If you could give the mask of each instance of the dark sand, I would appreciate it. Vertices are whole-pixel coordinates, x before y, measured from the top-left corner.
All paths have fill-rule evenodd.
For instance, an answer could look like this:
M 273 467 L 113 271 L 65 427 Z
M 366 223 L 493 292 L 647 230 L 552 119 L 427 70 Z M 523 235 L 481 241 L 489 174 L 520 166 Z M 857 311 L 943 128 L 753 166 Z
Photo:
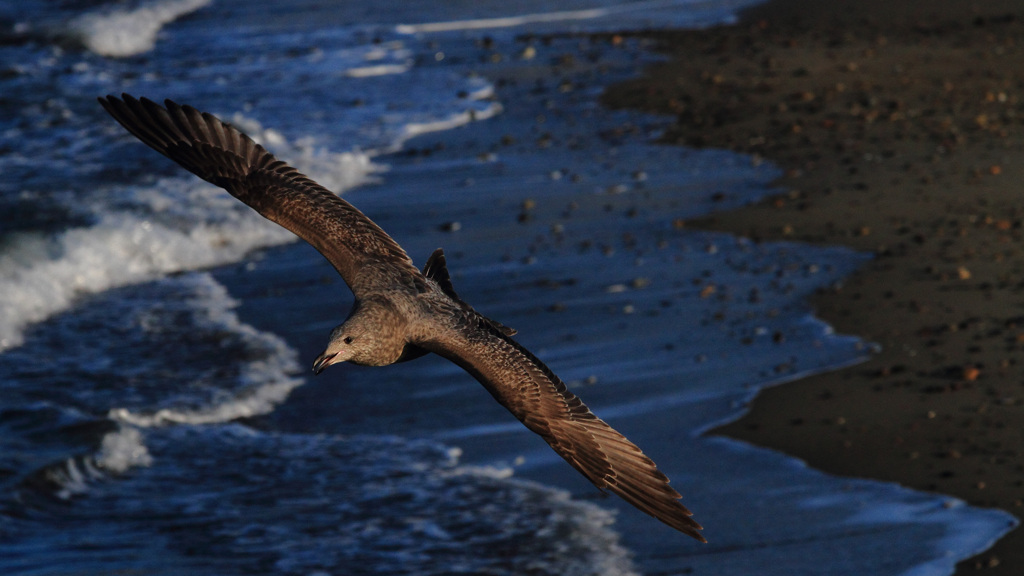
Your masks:
M 839 475 L 875 478 L 962 498 L 972 504 L 1024 515 L 1024 150 L 1024 5 L 1019 1 L 778 0 L 748 11 L 739 25 L 695 32 L 651 33 L 671 58 L 636 80 L 608 89 L 606 104 L 672 114 L 677 120 L 664 139 L 668 143 L 732 149 L 768 159 L 787 171 L 778 183 L 784 194 L 763 203 L 687 225 L 728 231 L 758 239 L 846 245 L 878 256 L 842 285 L 813 299 L 818 315 L 841 331 L 882 345 L 867 363 L 767 390 L 756 399 L 748 416 L 715 432 L 801 457 L 812 466 Z M 957 573 L 1024 575 L 1024 531 L 1018 528 L 985 553 L 960 564 Z

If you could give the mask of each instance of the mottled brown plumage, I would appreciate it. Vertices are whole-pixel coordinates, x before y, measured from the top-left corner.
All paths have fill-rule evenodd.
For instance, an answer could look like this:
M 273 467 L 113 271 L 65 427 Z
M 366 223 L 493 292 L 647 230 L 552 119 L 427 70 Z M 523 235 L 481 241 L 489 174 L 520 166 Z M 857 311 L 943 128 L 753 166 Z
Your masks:
M 104 108 L 133 135 L 203 179 L 220 186 L 270 220 L 280 224 L 314 246 L 335 267 L 356 297 L 349 318 L 332 332 L 326 350 L 313 364 L 316 372 L 343 360 L 366 365 L 384 365 L 415 358 L 431 351 L 446 358 L 468 371 L 506 408 L 597 487 L 615 493 L 634 506 L 690 536 L 705 541 L 668 479 L 640 449 L 597 417 L 541 361 L 511 338 L 515 331 L 479 314 L 455 293 L 441 249 L 432 254 L 421 273 L 398 244 L 356 208 L 276 158 L 241 132 L 211 115 L 167 100 L 164 107 L 146 99 L 138 100 L 126 94 L 121 99 L 111 96 L 99 99 Z

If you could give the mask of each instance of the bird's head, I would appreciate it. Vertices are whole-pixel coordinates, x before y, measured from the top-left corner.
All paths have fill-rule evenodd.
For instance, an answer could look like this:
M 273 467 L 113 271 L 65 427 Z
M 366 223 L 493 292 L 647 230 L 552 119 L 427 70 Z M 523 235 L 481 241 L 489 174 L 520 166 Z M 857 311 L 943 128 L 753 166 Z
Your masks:
M 318 375 L 329 366 L 338 363 L 352 360 L 358 353 L 357 347 L 361 346 L 361 335 L 356 333 L 355 327 L 346 322 L 332 330 L 327 346 L 324 352 L 317 357 L 313 365 L 313 371 Z
M 394 323 L 386 321 L 387 315 L 381 310 L 375 307 L 357 307 L 346 321 L 332 331 L 326 349 L 315 361 L 313 367 L 314 372 L 318 374 L 331 365 L 346 361 L 361 365 L 372 366 L 381 366 L 391 364 L 398 359 L 404 346 L 404 339 L 393 337 L 390 328 L 394 328 Z

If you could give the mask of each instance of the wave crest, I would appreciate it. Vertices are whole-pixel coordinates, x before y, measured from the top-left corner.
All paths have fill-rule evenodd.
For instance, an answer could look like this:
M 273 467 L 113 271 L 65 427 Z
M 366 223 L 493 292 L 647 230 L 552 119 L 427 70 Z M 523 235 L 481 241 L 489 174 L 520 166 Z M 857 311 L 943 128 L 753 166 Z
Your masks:
M 85 48 L 99 55 L 118 58 L 138 55 L 152 50 L 156 43 L 158 33 L 167 24 L 209 5 L 211 0 L 165 0 L 130 9 L 94 12 L 76 18 L 69 23 L 64 35 L 80 44 Z

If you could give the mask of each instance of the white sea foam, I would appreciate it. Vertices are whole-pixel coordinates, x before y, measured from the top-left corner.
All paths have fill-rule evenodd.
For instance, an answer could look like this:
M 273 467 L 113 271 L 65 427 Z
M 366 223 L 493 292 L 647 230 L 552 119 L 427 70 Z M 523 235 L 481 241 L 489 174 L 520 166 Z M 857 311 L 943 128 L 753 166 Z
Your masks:
M 356 67 L 346 70 L 344 74 L 349 77 L 358 78 L 406 73 L 411 68 L 411 64 L 381 64 L 372 66 Z
M 352 78 L 363 78 L 406 73 L 415 66 L 415 54 L 400 41 L 390 41 L 354 47 L 346 47 L 324 51 L 319 49 L 310 56 L 309 63 L 315 62 L 319 69 L 327 71 L 330 75 L 339 74 Z
M 300 370 L 296 352 L 276 335 L 258 330 L 240 320 L 234 310 L 238 304 L 212 276 L 206 273 L 185 275 L 174 281 L 186 283 L 193 296 L 182 303 L 183 308 L 192 310 L 193 331 L 212 334 L 230 334 L 242 341 L 251 358 L 241 366 L 236 381 L 228 385 L 235 393 L 213 395 L 214 401 L 187 408 L 166 408 L 148 412 L 144 409 L 112 408 L 107 416 L 118 423 L 118 429 L 103 436 L 96 453 L 68 458 L 64 463 L 48 470 L 47 477 L 58 486 L 57 496 L 65 499 L 88 492 L 91 483 L 124 473 L 132 468 L 150 466 L 153 462 L 142 429 L 180 424 L 199 425 L 217 424 L 268 413 L 287 398 L 292 390 L 304 382 L 293 375 Z M 165 330 L 165 326 L 153 326 L 154 330 Z M 183 382 L 186 391 L 190 382 Z
M 388 167 L 371 161 L 374 154 L 357 150 L 346 152 L 332 152 L 321 147 L 313 137 L 305 137 L 290 141 L 279 132 L 271 128 L 266 128 L 258 121 L 237 113 L 230 117 L 230 122 L 248 135 L 255 141 L 268 148 L 276 156 L 287 160 L 296 168 L 330 190 L 340 193 L 360 185 L 376 181 L 375 174 L 386 171 Z
M 22 344 L 24 328 L 70 308 L 80 296 L 156 278 L 166 274 L 237 262 L 252 250 L 293 241 L 296 236 L 265 219 L 224 192 L 189 175 L 161 180 L 150 186 L 108 190 L 90 202 L 97 219 L 93 226 L 68 229 L 50 237 L 32 234 L 10 237 L 0 259 L 0 292 L 6 296 L 0 302 L 0 351 Z M 235 123 L 251 127 L 253 136 L 294 159 L 294 165 L 330 189 L 340 192 L 371 179 L 371 175 L 381 169 L 362 153 L 334 153 L 317 148 L 309 141 L 289 142 L 278 133 L 236 115 Z
M 123 408 L 111 409 L 109 416 L 113 419 L 142 427 L 152 427 L 173 424 L 184 424 L 199 425 L 219 423 L 265 414 L 270 412 L 287 398 L 291 391 L 303 383 L 301 379 L 289 376 L 279 380 L 270 379 L 282 375 L 281 367 L 272 361 L 261 361 L 252 363 L 244 369 L 250 374 L 259 373 L 265 382 L 253 388 L 247 388 L 236 397 L 211 406 L 194 409 L 162 409 L 150 414 L 137 414 Z M 258 372 L 264 369 L 268 371 Z
M 208 274 L 192 275 L 196 295 L 188 305 L 197 312 L 193 317 L 198 329 L 213 333 L 226 332 L 234 335 L 243 341 L 247 349 L 260 351 L 241 366 L 237 391 L 230 397 L 203 406 L 187 408 L 166 408 L 151 412 L 121 408 L 112 409 L 109 414 L 111 419 L 141 427 L 153 427 L 174 424 L 187 424 L 198 425 L 220 423 L 268 413 L 285 400 L 294 389 L 303 383 L 302 379 L 292 375 L 300 371 L 296 351 L 288 346 L 284 340 L 273 334 L 261 331 L 241 321 L 234 310 L 238 304 L 227 292 L 225 288 Z
M 396 27 L 397 32 L 403 34 L 432 33 L 465 30 L 474 30 L 523 26 L 530 24 L 593 19 L 609 15 L 609 10 L 604 8 L 579 10 L 529 14 L 506 17 L 501 17 L 415 24 L 403 24 Z
M 226 263 L 239 259 L 251 249 L 286 242 L 289 238 L 270 225 L 259 221 L 256 215 L 237 214 L 229 223 L 204 222 L 190 229 L 176 228 L 128 213 L 109 213 L 102 216 L 96 226 L 70 229 L 50 238 L 30 236 L 19 238 L 0 258 L 0 289 L 6 296 L 0 304 L 0 350 L 21 344 L 25 327 L 68 309 L 79 296 L 156 278 L 163 274 Z M 179 186 L 182 182 L 171 180 L 157 185 L 166 187 Z
M 47 470 L 47 479 L 59 487 L 56 492 L 58 498 L 67 499 L 87 492 L 89 483 L 104 476 L 91 464 L 89 459 L 81 460 L 74 458 L 69 458 L 60 466 Z
M 935 541 L 935 556 L 930 561 L 924 562 L 903 573 L 902 576 L 942 576 L 953 573 L 956 565 L 961 559 L 979 554 L 992 546 L 995 541 L 991 529 L 992 524 L 1001 515 L 1009 528 L 1017 526 L 1021 523 L 1013 516 L 1000 510 L 990 510 L 983 516 L 960 500 L 951 497 L 940 504 L 935 498 L 921 498 L 914 501 L 909 496 L 906 500 L 877 503 L 846 520 L 850 524 L 874 525 L 895 523 L 906 524 L 932 523 L 940 525 L 949 525 L 951 516 L 956 518 L 955 523 L 958 529 L 946 537 Z M 821 501 L 813 501 L 807 505 L 822 505 Z M 903 487 L 894 487 L 895 490 L 911 492 Z M 824 498 L 826 506 L 829 499 Z
M 647 0 L 649 1 L 630 2 L 598 8 L 533 13 L 501 17 L 470 19 L 416 24 L 403 24 L 396 26 L 396 31 L 401 34 L 431 33 L 517 27 L 553 23 L 592 20 L 627 13 L 642 13 L 652 10 L 676 7 L 682 4 L 694 3 L 678 0 Z
M 94 454 L 82 457 L 70 457 L 62 464 L 49 469 L 46 473 L 47 479 L 57 485 L 56 496 L 62 499 L 68 499 L 88 492 L 91 483 L 105 478 L 109 474 L 121 474 L 133 467 L 148 466 L 152 463 L 152 459 L 143 441 L 142 434 L 135 428 L 128 426 L 120 426 L 117 430 L 108 433 L 103 437 L 99 450 Z
M 428 133 L 449 130 L 477 121 L 488 119 L 501 113 L 503 109 L 501 104 L 497 101 L 488 103 L 485 107 L 478 109 L 471 109 L 454 114 L 447 118 L 430 122 L 410 123 L 405 126 L 403 133 L 398 140 L 396 147 L 414 137 Z
M 249 359 L 241 368 L 233 382 L 224 382 L 226 394 L 210 394 L 209 382 L 189 387 L 200 382 L 181 381 L 184 397 L 180 400 L 191 403 L 188 408 L 169 408 L 148 412 L 142 409 L 113 408 L 108 415 L 118 423 L 117 429 L 104 435 L 95 453 L 75 456 L 46 470 L 46 478 L 57 486 L 56 496 L 65 499 L 87 493 L 93 483 L 122 474 L 132 468 L 151 465 L 155 460 L 146 445 L 142 428 L 166 426 L 176 424 L 214 424 L 267 413 L 286 400 L 294 388 L 302 384 L 303 380 L 292 375 L 299 371 L 296 352 L 280 337 L 257 329 L 241 321 L 234 310 L 238 304 L 212 276 L 203 273 L 181 276 L 172 281 L 183 285 L 191 296 L 176 304 L 185 310 L 190 310 L 191 331 L 202 334 L 230 334 L 232 339 L 240 339 Z M 137 326 L 142 330 L 165 330 L 166 326 L 158 324 L 151 327 L 144 322 Z M 198 378 L 208 378 L 198 371 Z
M 141 54 L 152 50 L 157 40 L 157 35 L 165 25 L 183 16 L 207 6 L 211 0 L 162 0 L 131 9 L 107 10 L 88 13 L 73 20 L 69 25 L 66 33 L 79 41 L 89 50 L 103 56 L 114 57 L 126 57 Z
M 146 447 L 141 432 L 133 427 L 121 426 L 118 430 L 105 435 L 101 443 L 101 447 L 94 457 L 95 464 L 100 469 L 114 473 L 122 473 L 133 467 L 146 466 L 150 465 L 153 460 Z
M 231 424 L 211 427 L 173 427 L 149 431 L 155 452 L 180 465 L 156 466 L 119 484 L 116 490 L 99 492 L 82 505 L 113 515 L 127 509 L 147 523 L 145 529 L 169 533 L 187 531 L 203 544 L 189 548 L 190 557 L 199 561 L 230 553 L 235 569 L 248 573 L 260 566 L 273 566 L 276 574 L 344 573 L 346 567 L 361 565 L 367 574 L 407 574 L 440 575 L 456 573 L 553 574 L 580 576 L 637 576 L 637 571 L 614 526 L 615 513 L 589 502 L 576 500 L 566 491 L 510 477 L 507 471 L 461 465 L 448 447 L 426 440 L 410 440 L 388 436 L 340 436 L 328 434 L 281 434 Z

